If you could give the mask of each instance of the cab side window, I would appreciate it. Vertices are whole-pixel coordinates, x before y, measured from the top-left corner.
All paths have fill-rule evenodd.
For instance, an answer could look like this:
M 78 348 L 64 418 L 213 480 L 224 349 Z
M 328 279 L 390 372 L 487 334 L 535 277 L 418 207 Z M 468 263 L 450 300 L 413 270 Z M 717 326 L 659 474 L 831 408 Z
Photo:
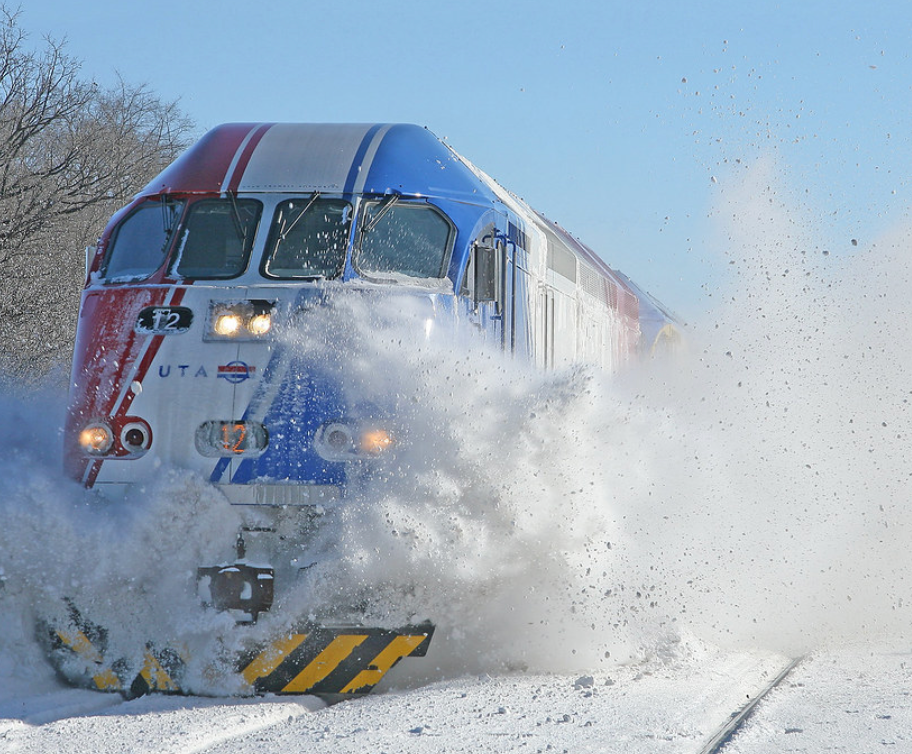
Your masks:
M 175 227 L 183 211 L 184 202 L 162 197 L 143 202 L 121 222 L 115 231 L 101 271 L 102 278 L 107 282 L 131 281 L 147 278 L 159 269 L 164 262 Z

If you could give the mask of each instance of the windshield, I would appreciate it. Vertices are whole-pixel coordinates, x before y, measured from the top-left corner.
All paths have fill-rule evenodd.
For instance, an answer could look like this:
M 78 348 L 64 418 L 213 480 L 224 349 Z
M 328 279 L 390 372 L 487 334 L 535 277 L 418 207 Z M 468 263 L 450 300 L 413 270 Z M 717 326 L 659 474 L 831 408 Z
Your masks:
M 181 215 L 184 205 L 184 201 L 174 201 L 167 197 L 157 197 L 142 203 L 122 221 L 114 232 L 110 247 L 101 271 L 104 280 L 111 282 L 141 279 L 148 277 L 161 267 L 166 256 L 174 228 Z
M 359 272 L 369 275 L 399 274 L 417 278 L 443 278 L 446 273 L 452 245 L 453 233 L 451 224 L 440 211 L 428 204 L 408 203 L 404 201 L 393 201 L 389 200 L 368 203 L 365 208 L 359 249 L 355 259 L 355 265 Z
M 262 210 L 261 202 L 250 199 L 236 199 L 231 196 L 223 199 L 206 199 L 191 205 L 179 235 L 180 241 L 173 270 L 179 277 L 204 279 L 237 277 L 245 270 Z
M 342 199 L 325 199 L 316 194 L 310 197 L 295 198 L 280 203 L 276 209 L 267 243 L 263 266 L 264 275 L 275 278 L 333 278 L 339 276 L 343 271 L 351 223 L 351 205 Z

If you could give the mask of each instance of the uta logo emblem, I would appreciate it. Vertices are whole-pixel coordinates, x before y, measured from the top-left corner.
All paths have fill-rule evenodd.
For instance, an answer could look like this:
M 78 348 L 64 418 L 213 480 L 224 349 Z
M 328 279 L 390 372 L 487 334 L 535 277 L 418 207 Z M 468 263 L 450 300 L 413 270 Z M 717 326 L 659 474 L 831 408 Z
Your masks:
M 218 378 L 225 378 L 229 383 L 236 384 L 243 382 L 251 377 L 256 368 L 255 366 L 251 366 L 241 361 L 233 361 L 225 365 L 218 367 Z

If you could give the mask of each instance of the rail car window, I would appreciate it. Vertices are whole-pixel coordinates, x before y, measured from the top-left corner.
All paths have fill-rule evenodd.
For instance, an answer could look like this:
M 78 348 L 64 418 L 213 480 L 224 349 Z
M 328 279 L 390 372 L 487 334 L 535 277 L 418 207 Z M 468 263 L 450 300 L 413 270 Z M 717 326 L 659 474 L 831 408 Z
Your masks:
M 140 205 L 123 220 L 114 232 L 110 247 L 102 268 L 102 277 L 108 282 L 113 282 L 142 279 L 148 277 L 161 267 L 164 261 L 174 229 L 182 213 L 184 202 L 165 199 L 149 199 Z
M 179 277 L 195 279 L 219 279 L 236 277 L 245 270 L 262 210 L 261 202 L 254 200 L 229 198 L 223 199 L 210 199 L 199 201 L 191 205 L 179 235 L 179 245 L 173 270 Z
M 276 278 L 336 278 L 343 272 L 350 230 L 352 209 L 349 203 L 340 199 L 323 199 L 315 195 L 311 197 L 302 197 L 282 202 L 276 209 L 267 243 L 262 271 L 265 276 Z
M 399 202 L 394 196 L 379 202 L 372 202 L 366 205 L 363 219 L 360 246 L 355 257 L 355 265 L 359 272 L 369 275 L 399 274 L 416 278 L 443 278 L 446 274 L 454 235 L 451 223 L 435 208 L 429 205 Z

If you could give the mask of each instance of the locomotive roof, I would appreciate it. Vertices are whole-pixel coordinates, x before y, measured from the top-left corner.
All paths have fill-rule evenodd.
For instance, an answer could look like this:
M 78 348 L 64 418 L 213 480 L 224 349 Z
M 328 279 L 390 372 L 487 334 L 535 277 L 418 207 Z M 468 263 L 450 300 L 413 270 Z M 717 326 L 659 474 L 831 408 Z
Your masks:
M 494 194 L 486 184 L 466 166 L 460 157 L 425 128 L 407 124 L 335 124 L 235 123 L 215 127 L 147 185 L 142 194 L 214 192 L 321 192 L 346 194 L 395 192 L 428 196 L 441 196 L 464 201 L 488 204 L 494 201 Z

